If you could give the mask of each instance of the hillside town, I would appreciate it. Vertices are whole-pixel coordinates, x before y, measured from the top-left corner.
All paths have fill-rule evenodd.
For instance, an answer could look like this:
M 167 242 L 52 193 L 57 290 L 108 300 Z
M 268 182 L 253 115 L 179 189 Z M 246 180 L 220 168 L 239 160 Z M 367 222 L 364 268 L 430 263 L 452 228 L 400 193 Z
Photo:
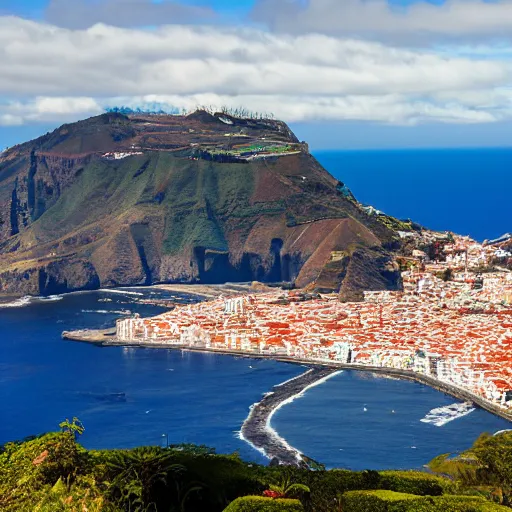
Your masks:
M 410 258 L 404 258 L 402 275 L 403 291 L 364 292 L 364 302 L 342 303 L 336 294 L 307 293 L 303 290 L 275 291 L 226 298 L 180 307 L 156 317 L 144 319 L 136 317 L 117 321 L 117 340 L 123 342 L 143 342 L 175 346 L 273 356 L 284 356 L 315 362 L 328 362 L 398 369 L 420 373 L 465 390 L 505 409 L 512 409 L 512 272 L 499 266 L 490 266 L 490 262 L 509 257 L 508 251 L 503 248 L 507 240 L 480 244 L 469 238 L 455 235 L 440 250 L 439 259 L 431 259 L 425 251 L 415 250 Z

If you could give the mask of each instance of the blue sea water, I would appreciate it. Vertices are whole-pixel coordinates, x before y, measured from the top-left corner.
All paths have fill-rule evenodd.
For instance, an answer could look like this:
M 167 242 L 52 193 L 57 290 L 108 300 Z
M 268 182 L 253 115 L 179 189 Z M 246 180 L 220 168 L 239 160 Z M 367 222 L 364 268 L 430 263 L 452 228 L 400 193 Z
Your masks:
M 235 435 L 248 413 L 250 405 L 260 400 L 262 394 L 275 384 L 300 374 L 304 368 L 268 360 L 257 360 L 166 350 L 112 347 L 102 348 L 90 344 L 61 340 L 61 331 L 86 328 L 105 328 L 113 325 L 121 310 L 148 316 L 159 314 L 164 309 L 136 303 L 139 296 L 97 292 L 65 295 L 59 300 L 36 301 L 23 307 L 0 308 L 0 443 L 30 435 L 58 429 L 58 423 L 65 418 L 80 417 L 86 428 L 81 442 L 88 448 L 130 447 L 165 443 L 167 434 L 170 443 L 197 443 L 215 447 L 219 452 L 230 453 L 237 450 L 247 458 L 261 462 L 265 459 Z M 113 302 L 98 302 L 107 298 Z
M 512 428 L 512 423 L 493 416 L 480 408 L 440 426 L 420 421 L 433 409 L 445 408 L 457 402 L 453 397 L 441 393 L 421 384 L 392 379 L 365 372 L 345 371 L 321 385 L 307 391 L 304 396 L 277 411 L 272 422 L 275 429 L 292 445 L 314 459 L 321 461 L 328 467 L 342 466 L 351 469 L 419 469 L 430 460 L 441 453 L 456 453 L 468 448 L 482 432 L 493 432 Z
M 480 241 L 497 237 L 507 232 L 512 232 L 512 214 L 510 206 L 510 191 L 512 187 L 512 148 L 487 148 L 483 149 L 453 149 L 325 151 L 314 152 L 315 156 L 326 169 L 337 178 L 346 183 L 360 202 L 370 204 L 388 214 L 405 219 L 411 219 L 429 228 L 437 230 L 448 230 L 470 236 Z
M 21 307 L 0 307 L 0 443 L 55 429 L 64 418 L 78 416 L 87 427 L 81 442 L 88 448 L 131 447 L 165 442 L 167 434 L 170 443 L 190 442 L 212 446 L 224 454 L 238 450 L 245 460 L 265 462 L 264 458 L 248 444 L 238 438 L 237 434 L 253 403 L 258 402 L 271 387 L 303 372 L 303 367 L 269 360 L 255 360 L 219 355 L 165 350 L 112 347 L 104 348 L 60 339 L 62 330 L 109 327 L 127 311 L 147 316 L 162 312 L 161 308 L 140 304 L 132 288 L 128 294 L 97 292 L 73 294 L 42 301 L 34 300 Z M 375 378 L 368 374 L 346 372 L 306 392 L 305 396 L 279 409 L 272 422 L 273 427 L 293 445 L 329 467 L 374 468 L 419 468 L 436 454 L 464 450 L 482 432 L 509 428 L 511 424 L 479 409 L 440 428 L 420 421 L 432 409 L 453 403 L 453 399 L 426 387 L 407 382 Z M 145 296 L 153 292 L 144 289 Z

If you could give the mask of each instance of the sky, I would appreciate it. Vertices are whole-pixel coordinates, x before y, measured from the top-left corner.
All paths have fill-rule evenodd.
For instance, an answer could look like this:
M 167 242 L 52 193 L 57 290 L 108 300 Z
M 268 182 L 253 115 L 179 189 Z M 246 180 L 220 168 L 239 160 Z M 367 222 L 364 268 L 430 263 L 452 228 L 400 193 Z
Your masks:
M 190 110 L 205 104 L 214 108 L 243 106 L 255 112 L 271 113 L 289 123 L 299 136 L 314 149 L 352 149 L 375 148 L 509 146 L 512 117 L 512 0 L 81 0 L 0 0 L 0 149 L 30 139 L 66 123 L 102 113 L 109 106 L 176 108 Z

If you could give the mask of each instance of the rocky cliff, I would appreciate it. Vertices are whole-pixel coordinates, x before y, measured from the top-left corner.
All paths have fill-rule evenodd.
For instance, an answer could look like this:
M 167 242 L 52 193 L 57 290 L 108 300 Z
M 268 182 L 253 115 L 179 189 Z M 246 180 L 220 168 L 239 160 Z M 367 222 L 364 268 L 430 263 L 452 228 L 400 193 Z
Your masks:
M 52 294 L 81 289 L 166 282 L 283 281 L 340 292 L 343 298 L 358 299 L 362 289 L 399 288 L 400 284 L 392 252 L 399 244 L 394 230 L 363 210 L 346 187 L 327 173 L 309 153 L 306 143 L 300 143 L 286 125 L 280 121 L 239 119 L 223 114 L 200 112 L 187 116 L 106 114 L 62 127 L 49 134 L 0 154 L 0 294 Z

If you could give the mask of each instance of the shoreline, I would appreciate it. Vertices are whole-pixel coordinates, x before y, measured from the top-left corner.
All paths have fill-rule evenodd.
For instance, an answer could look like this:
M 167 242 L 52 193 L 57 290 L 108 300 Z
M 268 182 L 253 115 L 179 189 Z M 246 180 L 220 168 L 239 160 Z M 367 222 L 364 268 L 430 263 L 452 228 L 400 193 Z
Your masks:
M 275 431 L 271 424 L 272 417 L 280 408 L 300 397 L 309 389 L 340 373 L 340 371 L 330 368 L 310 368 L 306 372 L 283 383 L 275 385 L 270 391 L 264 394 L 262 400 L 252 405 L 248 416 L 242 425 L 240 432 L 240 439 L 245 441 L 269 459 L 271 463 L 276 462 L 280 464 L 291 465 L 303 468 L 310 467 L 304 460 L 305 455 L 291 445 Z
M 63 297 L 71 295 L 98 292 L 111 293 L 143 295 L 143 293 L 137 293 L 137 290 L 151 289 L 188 295 L 196 299 L 201 299 L 207 301 L 217 298 L 222 295 L 227 296 L 233 296 L 242 293 L 256 293 L 268 291 L 274 289 L 264 284 L 265 283 L 239 283 L 205 284 L 167 283 L 159 283 L 147 285 L 123 285 L 112 287 L 102 287 L 85 290 L 72 290 L 57 294 L 43 295 L 17 294 L 2 294 L 0 291 L 0 305 L 15 303 L 23 299 L 28 301 L 37 300 L 45 300 L 51 297 Z
M 460 400 L 470 402 L 492 414 L 512 422 L 512 411 L 507 411 L 481 397 L 469 391 L 449 383 L 444 382 L 433 377 L 407 370 L 393 368 L 362 365 L 351 363 L 339 363 L 331 361 L 300 359 L 289 356 L 257 353 L 238 350 L 220 349 L 210 349 L 203 347 L 191 347 L 187 345 L 182 345 L 148 342 L 123 342 L 117 341 L 112 337 L 115 327 L 100 331 L 87 330 L 83 331 L 63 332 L 62 337 L 67 340 L 90 343 L 102 347 L 125 347 L 165 349 L 236 356 L 257 359 L 270 359 L 282 362 L 306 366 L 310 368 L 329 368 L 333 370 L 350 370 L 374 373 L 379 375 L 417 382 Z

